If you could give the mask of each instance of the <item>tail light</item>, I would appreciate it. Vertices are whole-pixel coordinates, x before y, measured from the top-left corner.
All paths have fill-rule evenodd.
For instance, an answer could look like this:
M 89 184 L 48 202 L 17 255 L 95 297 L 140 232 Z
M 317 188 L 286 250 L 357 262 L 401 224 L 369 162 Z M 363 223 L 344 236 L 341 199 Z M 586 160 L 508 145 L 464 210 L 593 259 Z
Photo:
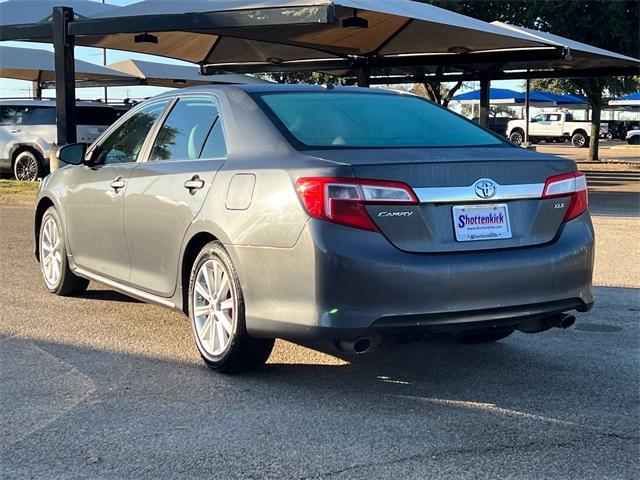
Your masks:
M 568 221 L 577 217 L 586 211 L 588 207 L 588 198 L 586 176 L 581 172 L 573 172 L 551 177 L 547 180 L 544 188 L 542 198 L 566 197 L 570 196 L 570 202 L 565 214 L 564 221 Z
M 299 179 L 296 183 L 296 189 L 306 210 L 312 217 L 356 228 L 374 231 L 378 230 L 366 211 L 365 206 L 371 204 L 389 204 L 406 205 L 417 204 L 418 200 L 412 189 L 407 185 L 401 182 L 370 180 L 363 180 L 351 178 L 319 177 L 308 177 Z

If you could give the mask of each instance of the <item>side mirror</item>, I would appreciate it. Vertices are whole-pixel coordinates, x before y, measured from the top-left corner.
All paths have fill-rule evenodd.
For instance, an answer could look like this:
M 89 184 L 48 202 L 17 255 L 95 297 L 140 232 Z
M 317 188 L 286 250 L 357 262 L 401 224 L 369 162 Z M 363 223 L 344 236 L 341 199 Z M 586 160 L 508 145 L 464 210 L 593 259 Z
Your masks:
M 61 161 L 67 164 L 78 165 L 82 164 L 84 161 L 87 145 L 84 143 L 74 143 L 65 145 L 59 148 L 57 152 L 57 158 Z

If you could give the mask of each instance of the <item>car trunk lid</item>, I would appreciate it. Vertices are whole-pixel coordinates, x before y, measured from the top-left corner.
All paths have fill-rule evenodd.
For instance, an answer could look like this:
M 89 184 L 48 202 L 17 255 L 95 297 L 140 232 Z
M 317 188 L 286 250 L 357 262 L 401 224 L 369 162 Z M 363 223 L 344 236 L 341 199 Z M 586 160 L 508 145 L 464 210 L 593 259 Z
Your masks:
M 337 162 L 351 164 L 356 178 L 401 181 L 412 187 L 419 199 L 419 205 L 367 205 L 367 211 L 383 235 L 399 249 L 417 253 L 433 253 L 525 247 L 549 242 L 558 234 L 571 196 L 541 199 L 546 180 L 555 175 L 576 170 L 572 161 L 556 157 L 542 155 L 522 149 L 504 148 L 465 148 L 328 150 L 313 152 L 314 156 Z

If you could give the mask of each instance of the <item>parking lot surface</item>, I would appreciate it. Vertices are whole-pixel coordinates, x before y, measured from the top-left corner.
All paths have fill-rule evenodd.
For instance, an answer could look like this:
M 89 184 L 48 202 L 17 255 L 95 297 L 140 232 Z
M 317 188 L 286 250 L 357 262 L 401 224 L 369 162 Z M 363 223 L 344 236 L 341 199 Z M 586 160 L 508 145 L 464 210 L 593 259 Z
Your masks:
M 30 207 L 0 206 L 0 478 L 112 479 L 117 478 L 357 478 L 422 479 L 427 478 L 638 479 L 640 400 L 639 390 L 640 300 L 638 192 L 633 179 L 605 178 L 590 177 L 592 206 L 598 238 L 596 276 L 597 302 L 591 313 L 579 314 L 576 326 L 568 331 L 552 330 L 534 336 L 518 333 L 498 344 L 469 346 L 450 343 L 422 342 L 405 345 L 389 344 L 367 356 L 342 358 L 280 341 L 266 368 L 250 375 L 230 377 L 212 373 L 200 362 L 184 317 L 159 307 L 139 303 L 94 283 L 82 298 L 58 298 L 45 292 L 32 251 Z

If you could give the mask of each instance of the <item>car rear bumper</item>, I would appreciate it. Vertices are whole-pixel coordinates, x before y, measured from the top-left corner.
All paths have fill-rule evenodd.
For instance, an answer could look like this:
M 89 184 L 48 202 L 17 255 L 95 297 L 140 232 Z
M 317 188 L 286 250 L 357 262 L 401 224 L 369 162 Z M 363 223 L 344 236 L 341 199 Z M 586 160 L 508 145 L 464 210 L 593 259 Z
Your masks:
M 488 325 L 511 326 L 523 321 L 572 310 L 587 311 L 593 302 L 592 276 L 594 257 L 594 234 L 589 215 L 584 215 L 564 225 L 554 241 L 543 246 L 474 252 L 431 254 L 406 253 L 392 246 L 382 235 L 314 220 L 310 221 L 294 249 L 254 249 L 247 247 L 235 250 L 246 300 L 247 328 L 252 335 L 302 339 L 339 339 L 352 338 L 373 332 L 413 333 L 417 331 L 444 331 Z

